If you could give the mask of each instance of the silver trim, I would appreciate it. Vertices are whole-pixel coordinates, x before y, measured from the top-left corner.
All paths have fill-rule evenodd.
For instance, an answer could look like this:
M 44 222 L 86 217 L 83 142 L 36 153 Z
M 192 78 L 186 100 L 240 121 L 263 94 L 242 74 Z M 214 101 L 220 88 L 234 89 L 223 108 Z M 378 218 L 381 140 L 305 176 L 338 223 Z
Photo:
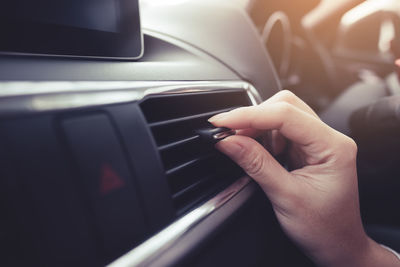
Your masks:
M 246 90 L 253 105 L 258 103 L 262 100 L 256 89 L 249 83 L 242 81 L 211 81 L 189 82 L 161 82 L 139 81 L 115 82 L 18 82 L 11 81 L 7 82 L 0 82 L 0 116 L 18 115 L 22 114 L 60 110 L 67 110 L 79 108 L 100 106 L 102 105 L 124 103 L 140 100 L 147 96 L 152 95 L 212 91 L 228 89 L 242 89 Z
M 225 204 L 249 184 L 251 180 L 248 176 L 244 176 L 229 187 L 207 202 L 176 221 L 172 224 L 143 243 L 118 259 L 108 265 L 108 267 L 145 266 L 150 265 L 152 261 L 171 247 L 184 235 L 213 212 Z

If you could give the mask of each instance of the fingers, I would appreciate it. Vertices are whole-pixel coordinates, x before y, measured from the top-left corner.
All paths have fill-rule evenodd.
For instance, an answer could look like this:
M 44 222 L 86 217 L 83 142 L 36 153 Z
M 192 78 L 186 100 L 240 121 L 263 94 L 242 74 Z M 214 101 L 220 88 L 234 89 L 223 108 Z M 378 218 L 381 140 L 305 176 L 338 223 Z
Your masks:
M 272 152 L 275 156 L 279 155 L 284 152 L 287 145 L 286 139 L 276 130 L 273 130 L 271 134 L 272 146 Z
M 267 105 L 272 103 L 285 102 L 290 104 L 311 115 L 319 119 L 318 115 L 302 100 L 289 90 L 282 90 L 277 93 L 273 96 L 261 104 L 262 105 Z
M 283 191 L 287 191 L 290 187 L 290 174 L 257 142 L 253 139 L 245 136 L 231 136 L 219 142 L 216 146 L 221 152 L 225 154 L 233 160 L 240 166 L 242 167 L 244 171 L 258 183 L 269 196 L 276 194 L 281 195 Z
M 304 146 L 317 142 L 327 143 L 332 132 L 329 127 L 314 116 L 286 102 L 270 103 L 272 104 L 239 108 L 223 114 L 212 117 L 209 121 L 217 127 L 226 127 L 234 129 L 244 129 L 251 128 L 261 130 L 278 130 L 283 136 L 296 143 Z
M 263 135 L 264 147 L 270 148 L 267 150 L 272 153 L 272 154 L 276 156 L 282 153 L 285 149 L 287 144 L 286 140 L 279 132 L 275 130 L 271 131 L 270 135 L 268 136 L 265 131 L 261 130 L 253 129 L 249 128 L 247 129 L 243 129 L 235 131 L 237 135 L 245 136 L 253 138 L 257 138 Z
M 236 134 L 239 135 L 246 136 L 254 138 L 258 137 L 263 134 L 265 133 L 265 131 L 249 128 L 245 129 L 241 129 L 236 131 Z
M 282 90 L 277 93 L 259 105 L 260 106 L 268 105 L 271 104 L 275 103 L 284 102 L 292 105 L 309 114 L 319 119 L 318 115 L 303 101 L 293 93 L 291 91 L 287 90 Z M 225 112 L 217 115 L 212 118 L 217 117 L 218 117 L 226 115 L 229 112 Z

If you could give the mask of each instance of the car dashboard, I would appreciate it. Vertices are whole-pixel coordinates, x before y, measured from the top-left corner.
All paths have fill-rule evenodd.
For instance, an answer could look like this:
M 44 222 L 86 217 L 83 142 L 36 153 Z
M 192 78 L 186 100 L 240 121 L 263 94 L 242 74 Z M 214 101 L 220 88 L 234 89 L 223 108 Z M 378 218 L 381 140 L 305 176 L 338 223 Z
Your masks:
M 4 218 L 0 223 L 1 265 L 10 266 L 185 266 L 229 264 L 233 266 L 258 266 L 273 262 L 284 262 L 283 252 L 268 254 L 262 251 L 285 245 L 287 241 L 280 232 L 267 199 L 244 172 L 210 145 L 201 142 L 195 130 L 211 126 L 206 120 L 213 115 L 239 107 L 257 104 L 281 89 L 268 55 L 252 22 L 241 8 L 231 3 L 208 1 L 182 1 L 166 3 L 155 1 L 142 1 L 141 8 L 144 54 L 140 60 L 115 60 L 4 54 L 0 56 L 0 160 L 1 205 Z M 289 250 L 298 251 L 292 244 Z

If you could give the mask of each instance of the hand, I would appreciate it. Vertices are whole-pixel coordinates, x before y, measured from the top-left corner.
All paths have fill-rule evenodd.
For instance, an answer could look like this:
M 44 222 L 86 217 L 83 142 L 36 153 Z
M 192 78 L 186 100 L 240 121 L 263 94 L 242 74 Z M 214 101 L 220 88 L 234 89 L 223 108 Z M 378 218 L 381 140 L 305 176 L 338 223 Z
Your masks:
M 304 102 L 288 91 L 282 91 L 258 106 L 241 108 L 214 116 L 209 121 L 217 127 L 226 127 L 238 130 L 238 135 L 229 137 L 218 143 L 216 147 L 235 161 L 258 183 L 270 199 L 279 222 L 290 238 L 302 248 L 304 252 L 320 266 L 395 266 L 397 259 L 389 252 L 379 246 L 365 234 L 360 216 L 356 164 L 357 146 L 353 140 L 324 124 L 312 110 Z M 273 130 L 275 138 L 274 151 L 281 151 L 284 145 L 282 136 L 288 141 L 290 164 L 294 169 L 290 172 L 281 166 L 268 151 L 251 137 L 268 130 Z

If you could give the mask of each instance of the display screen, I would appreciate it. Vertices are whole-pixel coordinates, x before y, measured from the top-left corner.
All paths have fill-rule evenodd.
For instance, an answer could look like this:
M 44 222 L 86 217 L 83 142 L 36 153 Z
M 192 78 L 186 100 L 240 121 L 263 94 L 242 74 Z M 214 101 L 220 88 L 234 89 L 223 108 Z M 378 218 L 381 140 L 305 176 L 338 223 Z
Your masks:
M 1 52 L 32 54 L 114 58 L 138 58 L 142 53 L 142 41 L 138 5 L 138 0 L 14 0 L 7 0 L 0 9 L 0 33 L 2 37 L 0 48 Z
M 68 1 L 40 0 L 31 1 L 21 0 L 8 0 L 12 2 L 10 6 L 15 18 L 24 19 L 41 22 L 81 28 L 85 28 L 95 30 L 113 32 L 118 32 L 121 14 L 118 0 L 72 0 Z M 17 7 L 25 7 L 22 9 Z

